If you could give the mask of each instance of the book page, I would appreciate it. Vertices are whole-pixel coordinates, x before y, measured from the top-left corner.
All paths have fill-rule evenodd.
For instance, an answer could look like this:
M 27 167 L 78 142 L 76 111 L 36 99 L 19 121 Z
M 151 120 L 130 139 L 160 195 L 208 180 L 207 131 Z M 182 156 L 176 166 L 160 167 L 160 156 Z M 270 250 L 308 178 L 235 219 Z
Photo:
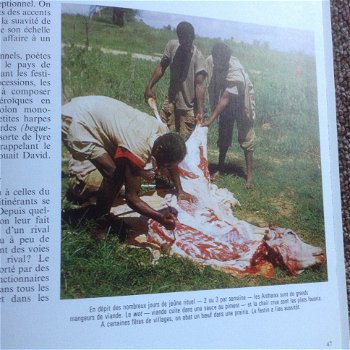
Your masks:
M 132 348 L 301 348 L 349 348 L 349 342 L 340 200 L 329 2 L 320 1 L 192 2 L 118 2 L 2 1 L 1 6 L 1 210 L 0 269 L 1 347 L 5 349 Z M 141 182 L 139 197 L 153 208 L 176 207 L 176 229 L 168 230 L 154 218 L 142 217 L 121 194 L 111 208 L 118 223 L 108 226 L 101 237 L 95 234 L 99 220 L 82 216 L 76 220 L 70 213 L 85 206 L 74 197 L 85 175 L 99 173 L 87 154 L 83 177 L 76 177 L 72 167 L 73 158 L 81 151 L 62 141 L 62 114 L 75 122 L 70 102 L 81 96 L 112 98 L 121 110 L 144 119 L 163 113 L 163 102 L 170 94 L 172 62 L 153 87 L 157 105 L 152 109 L 145 101 L 144 91 L 153 73 L 167 53 L 167 42 L 177 39 L 176 26 L 183 21 L 190 23 L 195 31 L 194 45 L 205 59 L 215 56 L 213 48 L 218 41 L 230 48 L 234 67 L 239 67 L 246 88 L 251 83 L 254 93 L 245 92 L 245 97 L 253 96 L 254 130 L 254 148 L 245 145 L 236 131 L 241 128 L 239 118 L 225 122 L 222 114 L 208 127 L 198 125 L 187 141 L 187 156 L 178 164 L 183 190 L 200 198 L 195 207 L 184 204 L 167 188 L 159 195 L 156 181 Z M 204 121 L 212 116 L 209 95 L 211 74 L 207 64 L 203 69 L 205 96 Z M 247 186 L 247 151 L 253 151 L 253 186 Z M 223 168 L 219 167 L 220 143 L 226 136 L 230 141 Z M 141 138 L 147 127 L 145 122 L 135 134 L 134 140 Z M 108 113 L 108 100 L 101 100 L 101 114 Z M 240 96 L 240 85 L 233 85 L 229 93 Z M 216 170 L 222 172 L 214 184 L 210 182 Z M 81 122 L 90 135 L 97 129 Z M 100 172 L 96 179 L 100 189 L 103 177 Z M 232 138 L 225 132 L 232 127 Z

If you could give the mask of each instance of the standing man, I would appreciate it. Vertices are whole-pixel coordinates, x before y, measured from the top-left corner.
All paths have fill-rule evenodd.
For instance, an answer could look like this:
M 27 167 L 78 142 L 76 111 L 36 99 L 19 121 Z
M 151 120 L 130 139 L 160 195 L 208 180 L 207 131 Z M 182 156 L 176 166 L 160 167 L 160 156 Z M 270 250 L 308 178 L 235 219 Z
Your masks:
M 220 176 L 224 169 L 225 158 L 229 147 L 232 143 L 233 127 L 236 121 L 238 133 L 238 141 L 244 152 L 246 167 L 246 187 L 249 188 L 253 187 L 252 176 L 253 178 L 253 151 L 255 132 L 254 134 L 253 124 L 255 116 L 255 96 L 252 84 L 247 74 L 237 58 L 232 56 L 230 48 L 225 44 L 221 42 L 217 42 L 212 49 L 212 55 L 207 58 L 207 68 L 209 79 L 209 87 L 208 89 L 211 108 L 211 114 L 209 118 L 201 124 L 204 126 L 210 126 L 216 118 L 220 115 L 219 122 L 219 135 L 218 139 L 219 155 L 218 170 L 212 177 L 213 182 Z
M 177 134 L 168 132 L 168 127 L 155 118 L 135 109 L 120 101 L 104 96 L 86 96 L 74 98 L 62 107 L 62 139 L 64 144 L 77 161 L 89 161 L 102 174 L 102 181 L 96 193 L 96 205 L 92 216 L 96 219 L 104 218 L 108 220 L 108 216 L 114 199 L 124 184 L 125 186 L 125 197 L 129 206 L 139 213 L 155 220 L 162 224 L 166 229 L 175 229 L 175 218 L 172 212 L 165 213 L 154 210 L 139 197 L 142 178 L 148 181 L 153 181 L 156 174 L 165 171 L 169 173 L 175 185 L 179 199 L 193 200 L 192 196 L 183 191 L 177 170 L 177 164 L 184 159 L 186 152 L 186 146 L 184 140 Z M 151 164 L 150 168 L 146 169 L 145 164 Z
M 206 75 L 205 59 L 202 54 L 193 43 L 195 35 L 193 26 L 187 22 L 180 22 L 177 27 L 177 32 L 178 40 L 170 40 L 166 45 L 163 56 L 147 85 L 144 95 L 146 100 L 156 97 L 152 89 L 165 73 L 166 69 L 170 66 L 170 85 L 168 91 L 168 95 L 163 104 L 160 114 L 163 122 L 167 124 L 170 130 L 178 132 L 186 139 L 190 136 L 196 124 L 203 120 L 204 110 L 204 101 L 205 89 L 204 82 Z

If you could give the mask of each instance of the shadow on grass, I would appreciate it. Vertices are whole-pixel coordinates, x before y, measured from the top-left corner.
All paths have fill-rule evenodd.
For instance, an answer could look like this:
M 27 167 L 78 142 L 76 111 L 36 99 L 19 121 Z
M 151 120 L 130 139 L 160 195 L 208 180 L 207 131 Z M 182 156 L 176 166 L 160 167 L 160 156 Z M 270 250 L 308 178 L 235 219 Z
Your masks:
M 233 175 L 244 179 L 246 178 L 245 167 L 237 161 L 238 162 L 229 162 L 225 163 L 223 173 L 223 175 Z M 208 167 L 209 169 L 210 174 L 212 174 L 218 171 L 218 167 L 217 163 L 209 163 Z

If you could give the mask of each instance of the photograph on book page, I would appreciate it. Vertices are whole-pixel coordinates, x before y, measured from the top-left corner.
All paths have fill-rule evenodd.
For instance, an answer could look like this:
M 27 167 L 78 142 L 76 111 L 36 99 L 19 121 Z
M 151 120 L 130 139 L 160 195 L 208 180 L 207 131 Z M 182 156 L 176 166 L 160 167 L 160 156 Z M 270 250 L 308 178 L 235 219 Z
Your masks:
M 77 6 L 66 4 L 62 12 L 62 75 L 64 104 L 62 108 L 63 151 L 62 156 L 63 177 L 62 276 L 62 298 L 71 298 L 138 294 L 236 287 L 318 282 L 327 280 L 326 250 L 322 187 L 315 47 L 313 32 L 253 25 L 213 19 L 172 14 L 171 19 L 161 13 L 115 7 L 85 6 L 85 15 L 73 13 Z M 165 137 L 175 131 L 184 141 Z M 174 176 L 180 178 L 180 189 Z M 80 254 L 70 254 L 79 248 Z

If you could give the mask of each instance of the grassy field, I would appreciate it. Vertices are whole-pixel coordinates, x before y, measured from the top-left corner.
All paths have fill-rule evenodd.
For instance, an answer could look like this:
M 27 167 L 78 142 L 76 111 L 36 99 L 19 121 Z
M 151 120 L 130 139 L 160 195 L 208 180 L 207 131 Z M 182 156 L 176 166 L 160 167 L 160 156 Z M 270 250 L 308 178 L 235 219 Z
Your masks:
M 226 40 L 249 74 L 256 91 L 256 144 L 254 156 L 254 189 L 246 190 L 244 186 L 244 161 L 243 154 L 235 139 L 228 153 L 226 174 L 217 182 L 218 186 L 228 188 L 242 204 L 233 210 L 236 216 L 258 226 L 273 224 L 293 229 L 305 242 L 325 248 L 317 101 L 317 93 L 314 58 L 300 53 L 283 53 L 274 51 L 259 43 L 252 45 Z M 326 265 L 318 270 L 307 271 L 296 277 L 290 277 L 283 271 L 277 269 L 276 278 L 271 280 L 253 276 L 238 278 L 214 270 L 208 267 L 203 268 L 185 259 L 174 257 L 161 258 L 158 265 L 152 265 L 150 255 L 147 251 L 129 248 L 111 232 L 106 241 L 98 243 L 92 240 L 87 232 L 88 224 L 75 227 L 62 223 L 62 298 L 75 298 L 152 293 L 208 289 L 323 281 L 327 279 Z M 155 62 L 132 58 L 133 53 L 160 56 L 168 39 L 177 37 L 171 29 L 154 30 L 141 22 L 129 21 L 124 28 L 113 26 L 107 14 L 95 20 L 88 20 L 82 16 L 62 15 L 62 41 L 65 45 L 62 58 L 62 74 L 63 94 L 65 99 L 83 95 L 106 95 L 123 101 L 150 114 L 150 108 L 144 103 L 143 93 L 147 82 L 156 66 Z M 218 151 L 216 145 L 217 127 L 215 124 L 209 131 L 208 148 L 210 169 L 214 169 L 217 161 Z M 195 43 L 206 57 L 215 40 L 206 38 L 196 38 Z M 168 88 L 168 75 L 157 84 L 155 91 L 160 104 Z M 63 148 L 63 197 L 67 185 L 66 172 L 67 153 Z M 99 48 L 127 51 L 125 55 L 104 54 Z M 69 202 L 63 198 L 62 207 L 70 206 Z M 87 51 L 86 43 L 91 47 Z

